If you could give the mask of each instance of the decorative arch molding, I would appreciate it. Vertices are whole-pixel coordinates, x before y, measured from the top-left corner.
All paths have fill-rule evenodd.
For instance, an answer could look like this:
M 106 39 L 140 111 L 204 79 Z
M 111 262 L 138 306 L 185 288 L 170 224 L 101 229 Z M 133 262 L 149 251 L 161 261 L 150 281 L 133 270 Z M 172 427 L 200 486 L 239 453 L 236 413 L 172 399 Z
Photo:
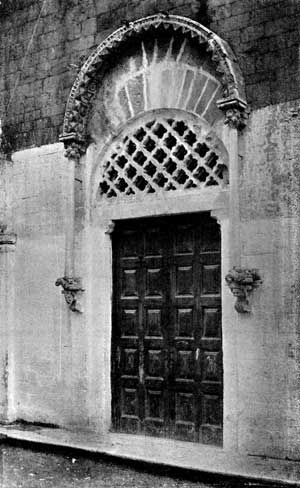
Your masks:
M 67 150 L 67 158 L 78 159 L 85 153 L 89 140 L 87 128 L 88 118 L 93 101 L 98 89 L 98 81 L 101 73 L 107 65 L 109 58 L 114 56 L 128 40 L 135 38 L 142 38 L 145 32 L 162 30 L 181 33 L 187 38 L 193 39 L 204 47 L 215 67 L 215 71 L 219 74 L 222 87 L 222 98 L 217 101 L 217 106 L 225 113 L 225 122 L 239 129 L 245 127 L 247 116 L 247 105 L 243 78 L 235 57 L 228 44 L 210 30 L 198 23 L 185 17 L 163 14 L 162 13 L 137 20 L 121 27 L 103 41 L 89 57 L 82 67 L 72 87 L 66 109 L 63 127 L 63 132 L 59 139 L 64 143 Z

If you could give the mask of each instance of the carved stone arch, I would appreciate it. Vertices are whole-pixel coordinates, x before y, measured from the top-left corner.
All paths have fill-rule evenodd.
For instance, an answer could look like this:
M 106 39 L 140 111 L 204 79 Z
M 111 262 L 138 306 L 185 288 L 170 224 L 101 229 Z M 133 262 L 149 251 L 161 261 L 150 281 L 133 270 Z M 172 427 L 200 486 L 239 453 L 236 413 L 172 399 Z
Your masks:
M 225 123 L 231 124 L 238 129 L 242 128 L 245 124 L 247 108 L 243 78 L 233 52 L 225 41 L 204 26 L 190 19 L 173 15 L 158 14 L 134 21 L 120 28 L 103 41 L 89 57 L 82 67 L 74 83 L 67 103 L 62 134 L 60 138 L 67 148 L 67 157 L 75 159 L 79 159 L 85 152 L 90 139 L 88 124 L 95 98 L 105 72 L 116 57 L 128 42 L 141 40 L 147 35 L 162 32 L 179 35 L 192 42 L 197 44 L 199 49 L 204 50 L 213 66 L 220 83 L 219 97 L 216 101 L 216 105 L 225 115 Z

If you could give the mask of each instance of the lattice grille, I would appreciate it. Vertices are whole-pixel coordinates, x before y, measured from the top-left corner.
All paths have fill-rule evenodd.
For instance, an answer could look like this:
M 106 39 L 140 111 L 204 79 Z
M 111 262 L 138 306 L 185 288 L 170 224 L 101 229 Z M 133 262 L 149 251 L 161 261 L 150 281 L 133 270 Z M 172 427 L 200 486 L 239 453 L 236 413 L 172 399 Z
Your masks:
M 228 174 L 227 167 L 221 162 L 216 154 L 203 142 L 199 142 L 194 128 L 185 121 L 166 118 L 160 118 L 146 123 L 138 128 L 130 135 L 125 136 L 122 141 L 115 144 L 105 162 L 103 176 L 100 185 L 100 194 L 108 198 L 116 197 L 120 195 L 135 195 L 139 193 L 153 193 L 159 191 L 199 188 L 213 186 L 223 186 L 228 183 Z

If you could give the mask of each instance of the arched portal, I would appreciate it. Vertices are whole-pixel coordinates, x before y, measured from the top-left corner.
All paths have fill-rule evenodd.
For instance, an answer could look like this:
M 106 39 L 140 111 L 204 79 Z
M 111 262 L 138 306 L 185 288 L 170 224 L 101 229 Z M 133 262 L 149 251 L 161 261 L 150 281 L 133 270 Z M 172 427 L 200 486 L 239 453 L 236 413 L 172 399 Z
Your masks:
M 75 215 L 74 234 L 69 245 L 71 269 L 83 279 L 86 301 L 84 318 L 89 346 L 89 423 L 97 430 L 108 432 L 112 425 L 123 432 L 161 435 L 221 445 L 223 437 L 226 447 L 235 442 L 234 405 L 234 366 L 230 349 L 232 329 L 224 327 L 228 315 L 224 298 L 227 293 L 222 283 L 234 253 L 238 256 L 238 233 L 234 226 L 238 205 L 235 189 L 237 178 L 237 133 L 245 124 L 247 107 L 242 77 L 230 48 L 217 36 L 199 24 L 181 17 L 156 15 L 135 22 L 118 30 L 100 45 L 82 67 L 69 96 L 61 140 L 65 143 L 68 158 L 75 163 L 75 178 L 84 190 L 80 194 L 75 191 L 74 205 Z M 152 235 L 162 236 L 162 248 L 149 255 Z M 126 256 L 126 235 L 137 235 Z M 230 422 L 222 423 L 231 410 Z M 172 402 L 167 398 L 177 390 Z M 224 366 L 224 403 L 223 398 L 223 362 Z
M 227 117 L 226 122 L 232 121 L 236 126 L 243 127 L 247 106 L 243 79 L 234 55 L 228 45 L 210 30 L 196 22 L 180 16 L 158 14 L 138 20 L 120 28 L 103 41 L 83 65 L 74 83 L 68 100 L 61 139 L 69 149 L 68 155 L 78 158 L 84 152 L 90 140 L 88 126 L 91 111 L 104 76 L 112 65 L 117 64 L 121 70 L 122 66 L 117 59 L 128 50 L 135 50 L 137 63 L 141 63 L 142 70 L 137 65 L 132 67 L 136 75 L 140 72 L 143 76 L 142 85 L 147 92 L 143 97 L 145 102 L 144 109 L 154 108 L 153 103 L 157 107 L 169 103 L 178 107 L 185 105 L 190 110 L 197 109 L 194 105 L 198 100 L 211 70 L 218 79 L 221 89 L 217 92 L 217 85 L 206 86 L 206 97 L 217 95 L 214 101 Z M 120 97 L 125 98 L 124 102 L 125 117 L 130 118 L 136 113 L 135 105 L 140 106 L 141 100 L 137 84 L 142 84 L 138 76 L 133 76 L 130 83 L 125 83 L 120 90 Z M 145 71 L 149 65 L 159 70 L 159 56 L 163 56 L 166 61 L 175 61 L 182 72 L 175 72 L 175 78 L 179 77 L 183 84 L 170 83 L 168 70 L 162 70 L 163 80 L 156 73 L 151 80 L 151 73 L 145 83 Z M 193 84 L 198 74 L 193 93 L 196 99 L 191 99 L 188 107 L 187 91 Z M 159 81 L 164 81 L 160 95 L 155 91 L 160 89 Z M 197 62 L 191 51 L 200 55 Z M 191 69 L 185 72 L 184 67 L 189 65 Z M 139 46 L 142 52 L 138 54 Z M 151 106 L 146 106 L 148 100 Z M 184 80 L 180 78 L 184 74 Z

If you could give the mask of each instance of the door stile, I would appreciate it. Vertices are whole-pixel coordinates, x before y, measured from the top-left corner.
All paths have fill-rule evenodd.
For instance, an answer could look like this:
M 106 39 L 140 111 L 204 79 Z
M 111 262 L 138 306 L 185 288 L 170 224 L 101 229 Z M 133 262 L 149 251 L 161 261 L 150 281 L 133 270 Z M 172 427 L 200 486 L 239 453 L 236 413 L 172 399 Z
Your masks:
M 203 328 L 201 309 L 201 282 L 202 278 L 201 273 L 201 263 L 200 259 L 201 251 L 201 227 L 195 225 L 195 238 L 194 240 L 195 244 L 194 265 L 194 288 L 195 292 L 193 322 L 194 320 L 193 334 L 194 332 L 194 348 L 195 372 L 195 382 L 194 386 L 195 404 L 195 441 L 199 442 L 200 428 L 202 421 L 202 405 L 201 382 L 201 363 L 202 359 L 201 344 L 201 340 Z
M 202 412 L 199 436 L 200 442 L 214 444 L 222 444 L 222 432 L 223 380 L 222 351 L 221 318 L 221 252 L 220 247 L 221 243 L 220 230 L 217 225 L 208 223 L 202 227 L 201 237 L 200 241 L 201 245 L 199 261 L 201 268 L 201 291 L 199 297 L 200 298 L 202 322 L 203 326 L 200 340 L 201 362 L 201 379 L 199 391 L 201 392 L 201 412 Z M 214 323 L 216 328 L 212 333 L 206 323 L 210 314 L 214 314 Z
M 145 431 L 152 435 L 164 436 L 167 434 L 166 428 L 167 412 L 168 390 L 166 386 L 167 360 L 166 359 L 167 349 L 166 326 L 168 318 L 166 293 L 168 288 L 167 284 L 165 251 L 166 247 L 165 237 L 161 230 L 161 225 L 153 226 L 152 231 L 148 229 L 146 221 L 144 229 L 145 248 L 144 257 L 145 272 L 144 273 L 145 285 L 144 308 L 144 328 L 145 386 L 145 408 L 146 412 L 145 423 Z M 154 321 L 155 317 L 159 324 L 159 330 L 151 332 L 148 321 L 152 313 Z
M 112 413 L 113 425 L 116 430 L 120 430 L 121 408 L 119 393 L 121 391 L 120 372 L 121 360 L 120 337 L 120 325 L 118 320 L 121 310 L 120 302 L 117 300 L 120 293 L 120 282 L 121 278 L 119 270 L 119 266 L 113 266 L 113 277 L 114 291 L 112 301 L 112 322 L 114 325 L 112 329 L 112 340 L 111 349 L 112 359 L 111 363 L 112 405 Z M 120 263 L 120 252 L 119 247 L 113 246 L 112 251 L 112 255 L 113 263 Z
M 145 275 L 144 271 L 145 267 L 144 258 L 144 250 L 145 248 L 144 235 L 141 228 L 139 233 L 140 237 L 140 241 L 138 257 L 139 262 L 137 279 L 138 281 L 139 298 L 138 307 L 138 354 L 139 358 L 138 367 L 138 394 L 139 404 L 138 406 L 140 422 L 140 431 L 144 431 L 145 407 L 145 363 L 144 340 L 144 318 L 145 312 L 144 308 L 145 294 Z
M 172 230 L 170 225 L 165 225 L 166 245 L 166 279 L 167 277 L 166 286 L 167 294 L 166 298 L 167 310 L 167 325 L 166 329 L 167 339 L 167 349 L 166 353 L 167 361 L 167 365 L 166 384 L 168 392 L 168 399 L 167 403 L 168 407 L 168 428 L 167 426 L 168 435 L 172 437 L 174 434 L 175 414 L 176 416 L 175 407 L 175 365 L 176 353 L 174 339 L 175 323 L 176 319 L 174 306 L 173 293 L 173 289 L 175 285 L 175 275 L 174 273 L 175 269 L 174 264 L 173 249 Z

